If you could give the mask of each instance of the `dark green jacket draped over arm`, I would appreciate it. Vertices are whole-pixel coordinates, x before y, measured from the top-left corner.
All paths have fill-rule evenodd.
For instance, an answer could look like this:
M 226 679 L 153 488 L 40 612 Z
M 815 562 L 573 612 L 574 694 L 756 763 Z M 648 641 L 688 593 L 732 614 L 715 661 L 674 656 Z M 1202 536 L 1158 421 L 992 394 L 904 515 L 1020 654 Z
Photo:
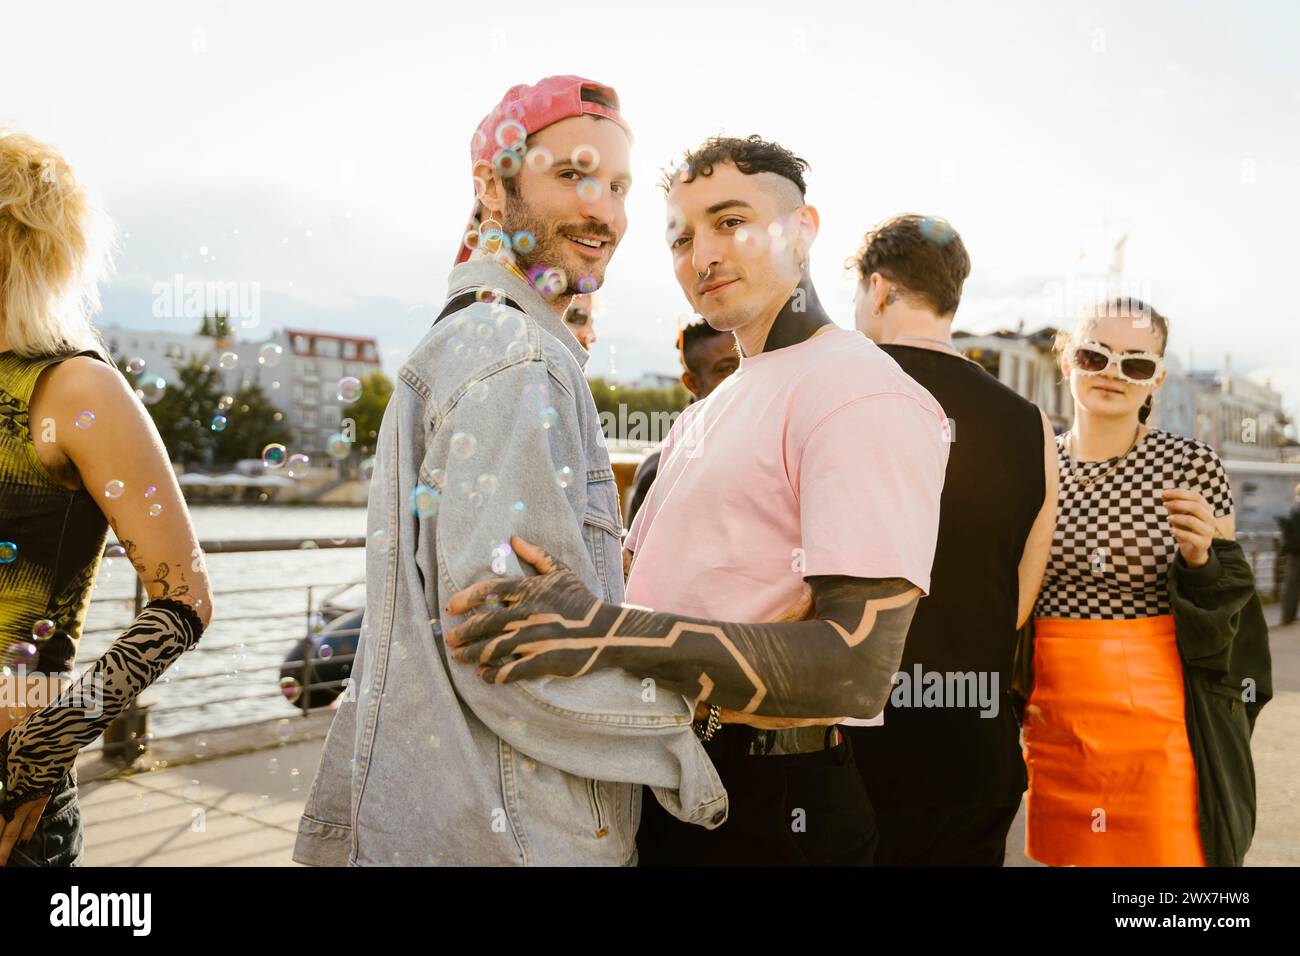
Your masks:
M 1250 740 L 1259 711 L 1273 696 L 1268 630 L 1251 569 L 1238 542 L 1214 538 L 1209 561 L 1200 568 L 1190 568 L 1179 555 L 1169 568 L 1168 587 L 1185 684 L 1185 715 L 1188 737 L 1197 772 L 1199 825 L 1208 866 L 1240 866 L 1254 836 L 1256 811 L 1256 788 Z M 1033 619 L 1022 628 L 1015 657 L 1010 695 L 1019 720 L 1033 685 Z

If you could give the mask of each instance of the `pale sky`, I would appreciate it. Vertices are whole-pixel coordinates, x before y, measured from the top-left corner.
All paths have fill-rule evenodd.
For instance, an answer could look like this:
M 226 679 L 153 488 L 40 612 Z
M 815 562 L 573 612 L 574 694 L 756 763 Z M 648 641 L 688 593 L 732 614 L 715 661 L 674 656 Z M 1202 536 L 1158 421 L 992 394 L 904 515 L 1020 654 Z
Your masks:
M 608 271 L 590 373 L 630 378 L 644 371 L 675 372 L 675 314 L 690 311 L 671 273 L 657 172 L 684 148 L 718 132 L 774 138 L 811 162 L 808 199 L 822 215 L 812 270 L 823 300 L 839 323 L 850 327 L 852 287 L 840 267 L 869 225 L 902 211 L 945 216 L 963 236 L 975 266 L 954 327 L 976 331 L 1063 321 L 1057 312 L 1110 264 L 1112 246 L 1127 232 L 1125 279 L 1172 320 L 1171 350 L 1183 360 L 1270 378 L 1300 411 L 1300 307 L 1286 286 L 1296 271 L 1300 174 L 1300 10 L 1294 3 L 864 3 L 676 3 L 585 5 L 524 4 L 140 2 L 7 4 L 0 72 L 0 120 L 54 142 L 100 195 L 126 235 L 101 322 L 190 331 L 191 321 L 152 318 L 150 287 L 171 277 L 260 283 L 263 319 L 253 338 L 284 324 L 377 335 L 390 376 L 436 313 L 472 196 L 467 147 L 474 128 L 510 85 L 573 72 L 615 86 L 635 136 L 629 230 Z

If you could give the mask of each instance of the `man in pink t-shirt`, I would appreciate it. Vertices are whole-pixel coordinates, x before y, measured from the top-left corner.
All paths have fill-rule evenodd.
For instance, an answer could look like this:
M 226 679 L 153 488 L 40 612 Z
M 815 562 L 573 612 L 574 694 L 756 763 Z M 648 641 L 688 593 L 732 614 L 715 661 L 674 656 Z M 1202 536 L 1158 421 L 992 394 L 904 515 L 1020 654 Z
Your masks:
M 928 590 L 948 448 L 945 416 L 937 401 L 867 338 L 837 327 L 820 306 L 806 262 L 820 219 L 804 200 L 806 163 L 778 145 L 753 138 L 709 140 L 664 178 L 670 207 L 668 239 L 678 280 L 692 305 L 714 328 L 734 332 L 742 356 L 739 371 L 679 418 L 664 445 L 660 470 L 627 539 L 633 556 L 626 606 L 597 600 L 545 553 L 516 538 L 515 551 L 541 571 L 539 576 L 481 583 L 455 596 L 448 610 L 457 615 L 490 604 L 446 636 L 458 660 L 478 663 L 487 681 L 577 676 L 613 665 L 698 702 L 701 735 L 730 796 L 730 818 L 715 830 L 676 825 L 647 804 L 638 843 L 642 862 L 670 864 L 869 864 L 875 848 L 874 820 L 847 741 L 832 726 L 844 717 L 873 717 L 883 708 L 917 601 Z M 808 589 L 813 611 L 807 620 L 788 620 Z

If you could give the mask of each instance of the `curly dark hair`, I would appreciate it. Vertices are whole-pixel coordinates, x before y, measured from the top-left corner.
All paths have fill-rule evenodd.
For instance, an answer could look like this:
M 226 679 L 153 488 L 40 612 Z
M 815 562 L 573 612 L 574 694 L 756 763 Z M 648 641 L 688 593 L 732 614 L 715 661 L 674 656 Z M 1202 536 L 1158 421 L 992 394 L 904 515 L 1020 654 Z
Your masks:
M 719 335 L 730 335 L 730 333 L 717 330 L 703 320 L 699 320 L 683 327 L 678 333 L 677 347 L 680 352 L 683 365 L 688 369 L 698 375 L 700 371 L 695 363 L 694 346 Z
M 744 138 L 713 136 L 695 148 L 687 151 L 676 165 L 663 171 L 659 186 L 666 194 L 677 181 L 690 183 L 698 176 L 711 176 L 716 165 L 730 161 L 743 173 L 750 175 L 761 172 L 773 172 L 797 185 L 801 199 L 807 194 L 804 173 L 810 171 L 810 164 L 775 142 L 766 141 L 756 134 Z
M 955 313 L 959 304 L 963 285 L 971 270 L 970 258 L 959 235 L 946 220 L 905 213 L 889 219 L 866 233 L 859 251 L 844 264 L 864 281 L 877 272 L 904 290 L 921 298 L 940 316 Z

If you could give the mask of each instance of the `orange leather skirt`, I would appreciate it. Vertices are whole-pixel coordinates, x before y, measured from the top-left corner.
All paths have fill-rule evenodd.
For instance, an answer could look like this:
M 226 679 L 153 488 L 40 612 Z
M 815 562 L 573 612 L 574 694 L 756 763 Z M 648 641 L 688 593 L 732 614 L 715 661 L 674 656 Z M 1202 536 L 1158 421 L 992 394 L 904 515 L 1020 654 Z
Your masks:
M 1060 866 L 1205 866 L 1198 825 L 1196 772 L 1186 733 L 1184 687 L 1172 615 L 1130 620 L 1036 619 L 1033 654 L 1034 684 L 1024 727 L 1025 757 L 1028 773 L 1026 855 L 1043 863 Z

